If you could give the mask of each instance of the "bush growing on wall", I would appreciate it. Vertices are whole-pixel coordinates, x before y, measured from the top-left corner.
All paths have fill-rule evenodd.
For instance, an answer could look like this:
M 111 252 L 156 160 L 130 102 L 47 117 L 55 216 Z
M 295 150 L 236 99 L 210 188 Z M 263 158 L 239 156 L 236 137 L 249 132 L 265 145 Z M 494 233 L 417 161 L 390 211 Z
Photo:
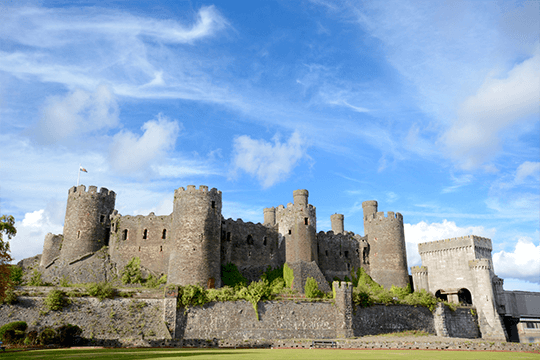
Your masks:
M 287 263 L 285 263 L 283 269 L 283 277 L 285 282 L 285 286 L 290 289 L 292 287 L 294 279 L 294 274 L 293 270 L 289 267 Z
M 247 288 L 242 288 L 239 293 L 239 297 L 240 297 L 252 303 L 254 309 L 256 314 L 257 321 L 259 321 L 258 308 L 258 302 L 264 300 L 269 299 L 272 293 L 269 285 L 267 279 L 262 279 L 256 282 L 252 282 Z
M 17 322 L 13 322 L 3 325 L 0 329 L 0 340 L 4 341 L 4 335 L 6 331 L 11 330 L 15 330 L 24 332 L 27 328 L 27 323 L 23 321 L 15 321 Z
M 221 272 L 222 281 L 223 285 L 231 287 L 242 286 L 247 286 L 247 280 L 239 271 L 236 265 L 232 263 L 225 264 L 227 265 L 222 265 Z
M 123 269 L 121 278 L 123 284 L 136 284 L 136 283 L 140 284 L 143 282 L 143 278 L 141 269 L 140 264 L 140 257 L 133 257 Z
M 114 298 L 116 294 L 116 290 L 111 283 L 105 282 L 99 282 L 97 283 L 91 283 L 87 284 L 87 291 L 90 296 L 97 297 L 101 301 L 107 298 Z
M 304 286 L 305 296 L 308 298 L 318 298 L 323 297 L 324 293 L 318 289 L 318 284 L 316 280 L 312 277 L 308 277 L 306 280 L 305 287 Z

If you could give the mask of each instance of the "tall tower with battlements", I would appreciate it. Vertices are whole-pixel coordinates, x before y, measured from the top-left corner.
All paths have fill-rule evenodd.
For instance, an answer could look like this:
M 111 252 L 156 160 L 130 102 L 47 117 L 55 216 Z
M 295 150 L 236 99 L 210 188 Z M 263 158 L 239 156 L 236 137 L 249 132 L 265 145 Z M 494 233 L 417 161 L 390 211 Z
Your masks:
M 181 187 L 175 191 L 172 218 L 172 233 L 174 245 L 169 260 L 168 283 L 183 285 L 198 284 L 208 288 L 221 287 L 221 223 L 222 193 L 213 187 L 210 191 L 207 186 L 201 185 L 198 190 L 194 185 L 190 185 L 185 189 Z
M 285 209 L 281 204 L 276 210 L 276 220 L 278 224 L 278 232 L 286 239 L 286 262 L 291 263 L 299 261 L 311 262 L 312 261 L 318 262 L 316 230 L 316 209 L 308 203 L 308 198 L 309 194 L 307 190 L 302 189 L 293 192 L 294 204 L 288 204 Z
M 409 281 L 404 231 L 403 218 L 400 213 L 388 212 L 386 217 L 383 212 L 378 212 L 378 205 L 376 201 L 366 201 L 362 203 L 364 215 L 364 226 L 365 234 L 368 238 L 370 249 L 369 253 L 371 277 L 378 283 L 388 289 L 393 285 L 401 287 L 408 285 Z
M 60 252 L 60 258 L 65 261 L 70 261 L 79 257 L 96 251 L 108 244 L 110 231 L 110 216 L 114 209 L 116 194 L 112 191 L 102 187 L 98 193 L 96 186 L 89 186 L 88 192 L 83 184 L 79 186 L 71 188 L 68 192 L 68 196 L 63 235 L 64 237 Z

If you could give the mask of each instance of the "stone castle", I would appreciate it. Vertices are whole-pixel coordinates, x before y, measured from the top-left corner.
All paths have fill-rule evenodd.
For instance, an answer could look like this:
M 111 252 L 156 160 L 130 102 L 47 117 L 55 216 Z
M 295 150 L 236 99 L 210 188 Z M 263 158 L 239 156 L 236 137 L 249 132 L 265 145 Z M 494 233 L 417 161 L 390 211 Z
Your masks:
M 221 287 L 221 265 L 233 263 L 248 280 L 257 280 L 268 267 L 277 268 L 287 263 L 294 273 L 293 288 L 302 293 L 308 276 L 316 279 L 321 290 L 330 291 L 329 282 L 338 279 L 342 280 L 361 267 L 378 283 L 389 289 L 393 285 L 402 287 L 411 283 L 408 273 L 403 218 L 401 214 L 389 211 L 386 215 L 378 210 L 377 201 L 363 201 L 364 237 L 344 230 L 344 214 L 331 215 L 332 231 L 316 233 L 316 208 L 308 203 L 308 190 L 293 191 L 293 203 L 264 209 L 264 220 L 262 224 L 222 218 L 222 193 L 214 188 L 189 186 L 177 189 L 174 194 L 173 212 L 169 215 L 123 216 L 115 210 L 115 193 L 107 189 L 81 185 L 69 189 L 63 235 L 48 234 L 45 239 L 42 256 L 37 258 L 45 281 L 57 281 L 62 278 L 78 283 L 113 280 L 131 259 L 139 256 L 144 273 L 159 277 L 166 274 L 168 283 L 181 285 L 199 284 L 208 288 Z M 494 339 L 520 341 L 526 334 L 528 341 L 540 341 L 540 299 L 540 293 L 502 290 L 503 280 L 496 276 L 493 268 L 491 240 L 471 235 L 463 237 L 418 244 L 423 265 L 411 268 L 414 291 L 427 290 L 442 299 L 475 307 L 482 336 Z
M 323 289 L 329 290 L 328 282 L 350 276 L 352 269 L 364 268 L 375 281 L 386 287 L 408 285 L 409 281 L 402 214 L 378 212 L 376 200 L 363 202 L 365 235 L 361 236 L 344 230 L 344 216 L 338 213 L 331 216 L 332 231 L 317 233 L 316 208 L 308 203 L 308 190 L 297 190 L 293 192 L 294 203 L 264 209 L 264 224 L 222 218 L 222 193 L 214 188 L 189 186 L 175 190 L 173 211 L 170 215 L 122 216 L 115 209 L 115 193 L 109 189 L 80 186 L 69 189 L 63 235 L 48 235 L 45 240 L 40 265 L 49 276 L 69 276 L 74 281 L 82 280 L 74 270 L 91 257 L 107 255 L 111 266 L 121 270 L 133 257 L 140 257 L 143 269 L 156 276 L 166 274 L 169 283 L 184 285 L 197 283 L 210 288 L 221 286 L 221 265 L 233 263 L 248 280 L 256 280 L 268 267 L 277 268 L 287 262 L 300 276 L 294 287 L 301 291 L 308 275 L 314 277 Z M 109 276 L 98 271 L 102 266 L 93 266 L 92 271 L 97 278 Z M 88 272 L 83 270 L 81 277 L 88 277 Z

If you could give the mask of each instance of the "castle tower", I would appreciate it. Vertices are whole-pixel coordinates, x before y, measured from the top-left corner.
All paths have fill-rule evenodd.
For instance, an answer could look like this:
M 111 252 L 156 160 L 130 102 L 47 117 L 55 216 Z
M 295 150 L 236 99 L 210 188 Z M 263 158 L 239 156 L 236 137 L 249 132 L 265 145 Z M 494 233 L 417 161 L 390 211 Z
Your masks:
M 273 207 L 269 208 L 265 208 L 264 211 L 264 223 L 265 225 L 274 226 L 276 222 L 276 215 L 275 208 Z
M 68 192 L 67 206 L 63 232 L 64 238 L 60 252 L 60 256 L 62 260 L 69 261 L 86 254 L 97 251 L 108 244 L 110 232 L 110 221 L 109 216 L 113 212 L 115 205 L 115 193 L 105 188 L 101 188 L 97 193 L 97 186 L 89 186 L 87 193 L 84 185 L 71 188 Z
M 334 214 L 330 216 L 331 220 L 331 227 L 334 234 L 343 234 L 344 232 L 344 215 L 342 214 Z
M 221 264 L 220 260 L 221 250 L 221 221 L 222 193 L 213 187 L 210 191 L 207 186 L 201 185 L 198 190 L 194 185 L 190 185 L 185 189 L 181 187 L 175 191 L 172 226 L 172 233 L 174 244 L 169 260 L 168 283 L 181 285 L 198 284 L 208 288 L 221 287 Z
M 316 233 L 316 212 L 314 207 L 308 204 L 308 196 L 309 194 L 307 190 L 297 190 L 293 192 L 294 204 L 288 204 L 287 209 L 280 205 L 277 210 L 277 221 L 279 225 L 278 231 L 286 239 L 286 262 L 291 263 L 301 261 L 309 262 L 314 261 L 318 261 Z
M 393 285 L 401 287 L 408 285 L 409 281 L 404 233 L 403 218 L 400 213 L 388 212 L 386 218 L 383 212 L 377 212 L 377 201 L 367 201 L 362 204 L 364 212 L 364 225 L 365 235 L 367 235 L 370 248 L 369 258 L 370 262 L 370 275 L 376 282 L 388 289 Z
M 427 291 L 429 291 L 428 273 L 428 268 L 425 266 L 415 266 L 411 268 L 412 277 L 413 281 L 414 291 L 419 291 L 423 289 Z

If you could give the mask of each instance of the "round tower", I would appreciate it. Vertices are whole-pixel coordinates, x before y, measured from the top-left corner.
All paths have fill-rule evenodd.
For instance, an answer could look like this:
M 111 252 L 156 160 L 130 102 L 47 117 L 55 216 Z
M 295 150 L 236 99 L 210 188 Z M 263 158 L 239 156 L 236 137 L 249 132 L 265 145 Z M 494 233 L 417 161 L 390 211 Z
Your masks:
M 198 190 L 194 185 L 190 185 L 185 189 L 181 187 L 175 191 L 172 218 L 172 234 L 174 243 L 173 250 L 170 255 L 168 275 L 167 279 L 168 283 L 181 285 L 198 284 L 208 288 L 221 287 L 221 219 L 222 193 L 213 187 L 210 191 L 207 186 L 201 185 Z
M 342 214 L 334 214 L 330 216 L 331 222 L 332 231 L 336 234 L 343 234 L 344 232 L 344 215 Z
M 363 202 L 364 212 L 364 227 L 370 248 L 369 256 L 370 266 L 370 276 L 378 283 L 388 289 L 393 285 L 401 287 L 408 285 L 409 281 L 404 232 L 403 219 L 401 213 L 388 212 L 386 218 L 383 212 L 372 213 L 372 211 L 377 209 L 377 202 Z
M 264 208 L 264 224 L 267 225 L 274 226 L 276 222 L 276 212 L 274 207 L 270 207 L 272 208 Z
M 68 192 L 67 206 L 63 232 L 64 238 L 60 252 L 61 259 L 68 261 L 75 259 L 80 256 L 97 251 L 108 244 L 110 233 L 110 221 L 109 216 L 113 212 L 115 205 L 115 193 L 105 188 L 101 188 L 98 193 L 96 186 L 89 186 L 88 193 L 84 185 L 71 188 Z
M 280 228 L 280 233 L 284 234 L 286 239 L 286 261 L 290 263 L 298 261 L 306 261 L 304 262 L 318 261 L 316 230 L 316 208 L 308 204 L 308 197 L 309 193 L 306 189 L 293 191 L 294 204 L 288 206 L 284 212 L 285 216 L 281 219 Z

